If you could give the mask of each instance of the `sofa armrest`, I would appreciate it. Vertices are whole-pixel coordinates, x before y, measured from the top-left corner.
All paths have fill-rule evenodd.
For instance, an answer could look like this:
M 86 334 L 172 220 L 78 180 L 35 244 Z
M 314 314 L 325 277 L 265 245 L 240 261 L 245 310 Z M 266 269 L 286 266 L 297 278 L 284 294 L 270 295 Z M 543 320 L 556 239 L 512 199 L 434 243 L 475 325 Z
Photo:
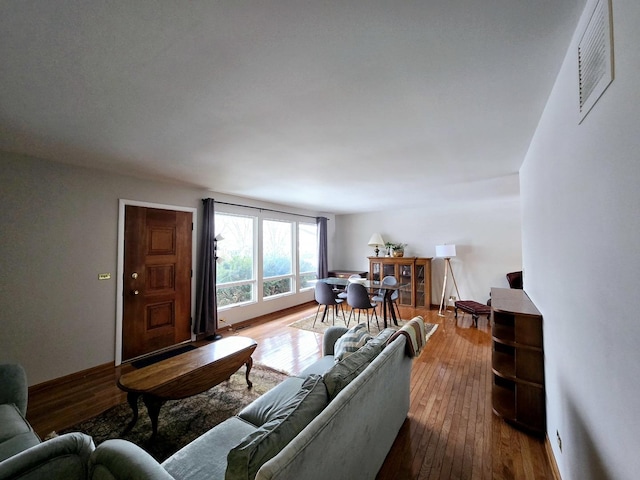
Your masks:
M 17 479 L 80 479 L 86 478 L 89 457 L 95 448 L 92 438 L 79 432 L 75 432 L 59 436 L 46 441 L 25 450 L 5 460 L 0 463 L 0 480 Z
M 335 326 L 330 326 L 325 332 L 323 338 L 323 355 L 334 355 L 334 347 L 336 340 L 346 333 L 349 329 L 345 327 Z
M 89 460 L 89 479 L 94 480 L 141 480 L 145 479 L 164 480 L 175 480 L 172 476 L 148 453 L 133 443 L 119 439 L 112 439 L 101 443 L 95 450 Z
M 0 404 L 15 404 L 23 415 L 26 416 L 27 403 L 28 399 L 28 388 L 26 374 L 24 368 L 18 364 L 0 364 Z

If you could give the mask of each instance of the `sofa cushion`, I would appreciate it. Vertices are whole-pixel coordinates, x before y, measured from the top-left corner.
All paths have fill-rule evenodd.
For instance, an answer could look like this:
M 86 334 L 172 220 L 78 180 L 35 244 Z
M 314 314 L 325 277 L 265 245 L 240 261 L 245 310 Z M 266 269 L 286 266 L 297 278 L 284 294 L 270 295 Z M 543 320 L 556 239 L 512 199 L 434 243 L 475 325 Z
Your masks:
M 274 411 L 271 420 L 255 431 L 244 438 L 241 443 L 231 450 L 227 457 L 227 469 L 225 475 L 225 480 L 254 479 L 257 472 L 263 464 L 272 458 L 278 453 L 306 427 L 326 406 L 328 402 L 326 389 L 321 376 L 317 375 L 312 375 L 305 379 L 298 393 L 288 402 L 280 407 L 279 411 Z
M 297 377 L 305 378 L 312 374 L 323 375 L 330 369 L 334 366 L 335 362 L 333 355 L 325 355 L 320 359 L 315 362 L 311 365 L 303 370 Z
M 40 443 L 40 439 L 27 421 L 22 415 L 17 406 L 13 404 L 0 404 L 0 461 L 10 457 Z
M 238 413 L 239 417 L 257 427 L 261 427 L 266 423 L 273 419 L 274 415 L 298 393 L 301 387 L 304 382 L 304 378 L 298 377 L 292 377 L 285 380 L 259 397 Z
M 324 374 L 323 378 L 330 400 L 334 399 L 342 389 L 346 387 L 353 379 L 357 377 L 382 350 L 384 343 L 375 342 L 370 346 L 368 341 L 364 346 L 337 363 L 328 371 Z
M 340 361 L 355 352 L 373 337 L 369 333 L 365 324 L 359 324 L 349 330 L 335 342 L 334 353 L 334 357 L 336 362 Z
M 197 438 L 174 454 L 162 463 L 162 467 L 176 479 L 194 479 L 203 478 L 220 479 L 224 478 L 227 462 L 227 453 L 245 437 L 256 430 L 255 426 L 238 417 L 234 416 L 217 425 L 204 434 Z

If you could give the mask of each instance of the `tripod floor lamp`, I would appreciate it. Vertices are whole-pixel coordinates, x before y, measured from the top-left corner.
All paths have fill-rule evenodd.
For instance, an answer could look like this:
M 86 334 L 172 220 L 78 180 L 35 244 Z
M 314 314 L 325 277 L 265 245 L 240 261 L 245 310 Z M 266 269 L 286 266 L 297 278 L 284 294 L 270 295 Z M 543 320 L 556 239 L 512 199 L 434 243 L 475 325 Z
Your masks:
M 444 277 L 441 300 L 438 315 L 440 316 L 444 316 L 443 310 L 446 311 L 445 300 L 445 296 L 447 283 L 448 273 L 450 271 L 453 281 L 458 299 L 460 299 L 460 296 L 455 278 L 450 262 L 450 258 L 456 256 L 456 249 L 455 245 L 444 244 L 436 246 L 436 257 L 444 257 L 445 263 Z

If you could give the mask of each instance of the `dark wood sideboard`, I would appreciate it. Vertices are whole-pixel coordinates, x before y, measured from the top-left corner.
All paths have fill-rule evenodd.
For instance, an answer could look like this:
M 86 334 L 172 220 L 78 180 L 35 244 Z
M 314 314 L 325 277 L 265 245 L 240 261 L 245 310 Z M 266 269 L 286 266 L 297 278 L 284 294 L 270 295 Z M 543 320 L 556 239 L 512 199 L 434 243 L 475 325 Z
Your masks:
M 367 278 L 368 272 L 339 269 L 335 270 L 331 270 L 327 273 L 329 277 L 344 278 L 348 278 L 352 275 L 358 275 L 362 278 Z
M 533 434 L 544 436 L 546 428 L 543 334 L 542 315 L 523 290 L 499 288 L 491 288 L 492 360 L 493 383 L 492 388 L 492 406 L 495 413 L 518 428 Z

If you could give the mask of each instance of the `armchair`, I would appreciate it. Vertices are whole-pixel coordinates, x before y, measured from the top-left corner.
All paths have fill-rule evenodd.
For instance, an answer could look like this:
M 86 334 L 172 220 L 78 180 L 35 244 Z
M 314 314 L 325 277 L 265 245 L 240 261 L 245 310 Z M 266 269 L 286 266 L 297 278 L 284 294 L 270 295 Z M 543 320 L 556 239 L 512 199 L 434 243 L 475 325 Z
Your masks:
M 0 364 L 0 480 L 19 479 L 83 479 L 87 478 L 88 459 L 95 447 L 92 438 L 82 433 L 70 433 L 42 442 L 25 417 L 28 397 L 28 387 L 26 374 L 22 366 L 15 364 Z

